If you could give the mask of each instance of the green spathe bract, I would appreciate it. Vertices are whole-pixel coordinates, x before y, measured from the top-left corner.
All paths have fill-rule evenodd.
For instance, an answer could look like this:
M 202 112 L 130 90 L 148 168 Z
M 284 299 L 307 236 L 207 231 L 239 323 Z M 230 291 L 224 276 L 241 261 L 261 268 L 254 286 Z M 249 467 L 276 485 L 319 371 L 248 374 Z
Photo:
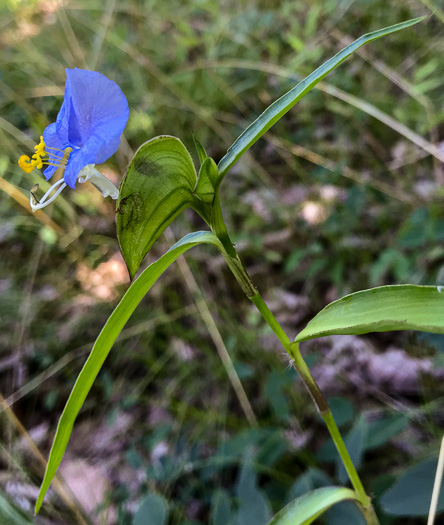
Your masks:
M 329 335 L 358 335 L 373 332 L 408 330 L 414 330 L 437 333 L 444 333 L 444 288 L 435 286 L 393 285 L 379 287 L 350 294 L 328 305 L 314 317 L 295 339 L 295 343 Z
M 191 157 L 183 144 L 178 138 L 169 136 L 159 136 L 143 144 L 136 152 L 120 185 L 116 219 L 118 236 L 121 249 L 131 277 L 133 278 L 146 254 L 160 235 L 182 210 L 189 206 L 192 201 L 192 193 L 196 185 L 197 177 Z
M 148 266 L 132 284 L 123 297 L 109 318 L 99 335 L 85 364 L 77 379 L 58 424 L 55 438 L 51 450 L 44 478 L 35 507 L 36 513 L 40 508 L 44 497 L 64 455 L 72 430 L 74 422 L 112 346 L 128 320 L 142 299 L 165 270 L 182 254 L 194 246 L 201 244 L 212 244 L 220 249 L 221 245 L 216 236 L 210 232 L 195 232 L 187 235 L 179 241 L 157 261 Z
M 199 173 L 197 185 L 194 193 L 197 198 L 206 204 L 212 204 L 215 196 L 215 190 L 217 183 L 218 173 L 217 166 L 213 159 L 208 156 L 202 163 Z

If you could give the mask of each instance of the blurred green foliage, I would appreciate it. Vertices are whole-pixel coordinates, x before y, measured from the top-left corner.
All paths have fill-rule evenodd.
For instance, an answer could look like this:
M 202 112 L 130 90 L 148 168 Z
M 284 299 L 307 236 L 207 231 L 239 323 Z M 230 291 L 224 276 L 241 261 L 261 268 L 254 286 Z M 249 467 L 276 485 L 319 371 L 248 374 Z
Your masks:
M 365 32 L 429 13 L 422 1 L 225 1 L 204 0 L 10 1 L 0 4 L 0 255 L 0 390 L 27 430 L 46 429 L 38 444 L 47 452 L 60 413 L 88 350 L 128 283 L 116 241 L 113 204 L 88 187 L 65 192 L 46 213 L 31 215 L 26 204 L 29 188 L 38 182 L 43 190 L 48 187 L 39 173 L 25 175 L 17 166 L 18 155 L 29 153 L 44 127 L 55 119 L 62 99 L 65 67 L 95 68 L 119 83 L 130 103 L 131 117 L 120 150 L 103 170 L 119 181 L 134 150 L 158 133 L 178 136 L 198 162 L 192 132 L 217 161 L 236 136 L 275 98 L 354 38 Z M 244 508 L 255 505 L 258 525 L 292 498 L 310 489 L 340 482 L 341 474 L 325 430 L 298 379 L 276 351 L 274 340 L 242 295 L 219 256 L 204 247 L 185 259 L 197 282 L 197 290 L 182 275 L 183 266 L 174 266 L 137 310 L 109 358 L 84 407 L 79 428 L 69 445 L 70 459 L 104 466 L 109 485 L 100 509 L 119 525 L 137 523 L 148 501 L 156 500 L 159 513 L 168 513 L 169 524 L 245 524 Z M 444 277 L 443 169 L 438 160 L 400 132 L 402 125 L 431 144 L 440 145 L 444 118 L 443 8 L 434 2 L 434 15 L 419 25 L 372 44 L 340 67 L 325 83 L 355 97 L 354 105 L 319 88 L 301 101 L 226 177 L 220 193 L 225 216 L 247 267 L 291 337 L 323 306 L 343 294 L 377 285 L 394 283 L 441 284 Z M 404 471 L 436 454 L 442 426 L 442 380 L 428 368 L 419 370 L 417 385 L 410 390 L 397 389 L 394 379 L 375 385 L 360 361 L 363 348 L 353 339 L 347 352 L 356 359 L 352 368 L 332 367 L 334 341 L 323 340 L 302 348 L 321 379 L 324 369 L 335 373 L 328 389 L 338 422 L 352 444 L 364 481 L 376 498 L 383 525 L 423 523 L 423 518 L 397 516 L 388 492 Z M 41 479 L 41 465 L 18 445 L 20 432 L 3 409 L 0 456 L 3 490 L 26 510 L 27 497 L 18 498 L 15 486 L 37 486 Z M 443 338 L 399 333 L 362 338 L 379 359 L 387 346 L 406 349 L 406 370 L 422 359 L 432 359 L 442 368 Z M 205 300 L 250 400 L 259 426 L 249 426 L 218 356 L 209 321 L 198 308 Z M 204 226 L 197 216 L 188 211 L 175 221 L 171 231 L 154 245 L 147 263 L 166 251 L 173 239 Z M 37 523 L 80 523 L 69 508 L 53 496 Z M 328 525 L 359 519 L 346 503 L 328 512 Z M 369 115 L 368 103 L 395 119 L 388 124 Z M 98 520 L 93 511 L 84 520 Z

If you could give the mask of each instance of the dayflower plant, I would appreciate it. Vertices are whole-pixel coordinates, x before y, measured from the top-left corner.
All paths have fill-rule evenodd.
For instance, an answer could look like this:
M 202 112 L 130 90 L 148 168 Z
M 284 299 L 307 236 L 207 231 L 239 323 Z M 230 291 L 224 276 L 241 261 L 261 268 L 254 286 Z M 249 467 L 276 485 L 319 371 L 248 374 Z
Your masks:
M 58 169 L 63 170 L 63 179 L 55 183 L 40 203 L 31 199 L 33 210 L 46 205 L 54 199 L 67 184 L 74 189 L 76 182 L 89 180 L 105 194 L 118 199 L 116 222 L 118 238 L 130 274 L 133 279 L 145 255 L 162 232 L 185 208 L 190 207 L 199 213 L 211 231 L 189 233 L 160 258 L 148 266 L 131 285 L 101 331 L 77 380 L 60 419 L 36 506 L 37 512 L 62 460 L 76 418 L 110 350 L 135 308 L 166 269 L 181 255 L 194 246 L 206 244 L 218 249 L 241 287 L 273 332 L 306 386 L 329 432 L 353 488 L 329 487 L 309 492 L 296 499 L 275 515 L 268 525 L 305 525 L 312 522 L 334 504 L 350 500 L 357 504 L 368 525 L 379 525 L 378 517 L 366 492 L 326 399 L 306 363 L 299 347 L 303 341 L 329 335 L 357 335 L 372 332 L 410 329 L 444 334 L 444 296 L 441 287 L 408 285 L 384 286 L 354 293 L 333 302 L 315 316 L 293 340 L 288 336 L 265 302 L 245 269 L 224 223 L 219 194 L 220 184 L 230 169 L 253 144 L 322 79 L 364 44 L 419 22 L 421 17 L 364 35 L 335 55 L 272 104 L 236 139 L 218 165 L 206 153 L 202 145 L 196 141 L 200 165 L 198 173 L 186 147 L 178 138 L 166 135 L 151 138 L 137 150 L 120 185 L 120 192 L 104 177 L 95 170 L 94 165 L 104 161 L 115 152 L 128 118 L 128 105 L 119 87 L 101 74 L 77 69 L 68 70 L 64 101 L 56 122 L 46 128 L 32 158 L 22 157 L 18 164 L 27 171 L 47 165 L 45 176 L 49 179 Z M 244 523 L 244 515 L 239 512 L 235 522 Z M 248 418 L 244 397 L 239 396 L 240 402 Z
M 47 206 L 68 186 L 75 189 L 76 182 L 84 183 L 89 180 L 105 197 L 118 198 L 119 192 L 112 182 L 95 169 L 95 164 L 101 164 L 114 154 L 120 143 L 120 138 L 128 120 L 129 112 L 127 99 L 117 84 L 98 72 L 75 68 L 66 70 L 67 79 L 65 85 L 64 100 L 55 123 L 50 124 L 44 131 L 39 144 L 35 146 L 35 154 L 31 157 L 24 155 L 19 158 L 18 164 L 27 173 L 47 165 L 44 174 L 48 181 L 56 172 L 62 172 L 63 177 L 56 181 L 39 201 L 34 194 L 39 185 L 34 186 L 31 192 L 30 204 L 33 211 Z

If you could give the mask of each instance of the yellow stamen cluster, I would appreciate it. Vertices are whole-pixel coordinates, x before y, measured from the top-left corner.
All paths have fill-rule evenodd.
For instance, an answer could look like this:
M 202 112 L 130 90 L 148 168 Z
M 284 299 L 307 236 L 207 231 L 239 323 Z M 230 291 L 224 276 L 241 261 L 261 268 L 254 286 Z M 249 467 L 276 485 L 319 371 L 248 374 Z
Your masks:
M 31 173 L 36 166 L 40 170 L 43 165 L 43 161 L 41 157 L 47 154 L 45 150 L 45 144 L 41 135 L 40 139 L 40 143 L 34 147 L 36 153 L 32 157 L 32 161 L 28 155 L 23 155 L 19 158 L 18 163 L 21 169 L 23 169 L 27 173 Z
M 43 139 L 43 135 L 40 138 L 40 143 L 35 146 L 35 154 L 33 154 L 32 159 L 27 155 L 23 155 L 19 157 L 18 163 L 21 169 L 22 169 L 27 173 L 31 173 L 34 168 L 41 169 L 45 165 L 59 166 L 61 163 L 66 165 L 66 159 L 54 153 L 48 153 L 45 148 L 58 151 L 62 153 L 66 153 L 61 150 L 54 148 L 47 148 Z M 42 157 L 45 157 L 48 156 L 48 159 L 43 160 Z

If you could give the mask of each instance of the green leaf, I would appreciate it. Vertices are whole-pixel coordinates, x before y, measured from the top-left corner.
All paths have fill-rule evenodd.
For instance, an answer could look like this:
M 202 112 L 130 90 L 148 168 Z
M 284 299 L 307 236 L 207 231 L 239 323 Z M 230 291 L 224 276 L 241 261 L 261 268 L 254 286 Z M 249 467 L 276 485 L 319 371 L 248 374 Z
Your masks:
M 242 499 L 236 518 L 236 525 L 266 525 L 272 515 L 270 504 L 263 491 L 257 488 L 256 488 L 250 492 Z
M 289 502 L 309 492 L 319 488 L 328 487 L 332 485 L 332 481 L 328 475 L 321 470 L 315 467 L 310 467 L 304 471 L 304 473 L 299 476 L 287 492 L 286 501 Z
M 358 500 L 353 490 L 341 487 L 325 487 L 310 492 L 301 496 L 290 503 L 274 516 L 268 525 L 308 525 L 333 505 L 342 501 L 351 500 Z
M 263 491 L 257 487 L 257 476 L 251 465 L 252 460 L 251 455 L 247 453 L 244 459 L 244 463 L 240 472 L 237 488 L 237 495 L 240 501 L 240 504 L 235 521 L 236 525 L 266 525 L 272 515 L 270 505 Z
M 215 194 L 215 188 L 217 183 L 218 173 L 217 166 L 212 158 L 208 157 L 203 161 L 200 169 L 196 188 L 194 193 L 197 198 L 207 204 L 211 204 L 213 202 Z
M 393 437 L 401 433 L 405 429 L 409 422 L 409 420 L 404 414 L 393 414 L 370 424 L 366 442 L 365 449 L 373 449 L 385 444 Z
M 326 515 L 327 521 L 327 525 L 343 525 L 347 524 L 358 525 L 367 525 L 367 521 L 366 521 L 358 507 L 354 503 L 350 501 L 344 501 L 346 502 L 341 502 L 328 510 Z
M 238 525 L 266 525 L 272 515 L 270 505 L 264 493 L 257 486 L 257 474 L 253 467 L 253 459 L 252 449 L 248 449 L 244 454 L 242 467 L 238 477 L 237 488 L 237 496 L 240 500 L 240 504 L 235 523 Z
M 251 146 L 304 96 L 330 72 L 338 66 L 354 52 L 363 45 L 376 39 L 386 35 L 411 26 L 424 19 L 424 17 L 420 17 L 401 23 L 364 35 L 346 47 L 318 68 L 288 92 L 273 103 L 239 136 L 228 150 L 226 155 L 222 158 L 218 166 L 219 172 L 219 184 L 230 169 Z
M 338 396 L 334 396 L 329 398 L 328 399 L 328 403 L 332 412 L 335 421 L 339 428 L 340 427 L 345 424 L 352 420 L 355 412 L 353 406 L 348 399 Z
M 27 518 L 23 517 L 21 513 L 17 510 L 15 508 L 0 492 L 0 523 L 7 525 L 32 525 L 33 521 L 31 518 Z
M 85 400 L 90 389 L 115 341 L 131 315 L 142 299 L 165 270 L 182 254 L 194 246 L 205 243 L 214 245 L 221 249 L 222 247 L 216 236 L 210 232 L 195 232 L 187 235 L 175 244 L 169 251 L 143 271 L 139 277 L 133 282 L 109 318 L 98 337 L 86 362 L 78 377 L 59 421 L 53 444 L 51 449 L 47 467 L 36 504 L 36 513 L 40 509 L 43 499 L 56 472 L 65 452 L 75 420 Z
M 351 294 L 331 303 L 318 313 L 298 335 L 294 342 L 297 343 L 311 339 L 325 336 L 342 334 L 357 335 L 374 332 L 405 330 L 415 330 L 436 333 L 444 333 L 444 288 L 437 286 L 394 285 L 384 286 L 362 291 Z
M 233 516 L 231 502 L 229 495 L 225 490 L 219 489 L 213 494 L 211 505 L 211 513 L 210 511 L 211 518 L 210 525 L 229 525 L 233 522 L 232 518 Z
M 131 278 L 133 278 L 147 252 L 160 235 L 182 210 L 189 206 L 192 201 L 192 195 L 197 179 L 195 169 L 190 155 L 185 147 L 179 139 L 169 136 L 159 136 L 143 144 L 136 152 L 120 185 L 116 219 L 118 237 L 122 253 L 126 262 Z
M 421 462 L 406 470 L 392 487 L 380 498 L 379 502 L 385 512 L 391 515 L 402 516 L 424 516 L 428 514 L 437 466 L 437 458 L 431 458 Z M 438 513 L 444 510 L 444 486 L 442 485 L 437 509 Z
M 168 505 L 164 497 L 151 491 L 142 499 L 136 512 L 134 515 L 132 525 L 165 525 L 168 517 Z
M 285 385 L 285 378 L 282 373 L 281 373 L 276 370 L 271 371 L 266 380 L 263 388 L 264 394 L 269 401 L 272 409 L 276 418 L 284 421 L 290 417 L 290 409 L 286 398 L 283 389 Z

